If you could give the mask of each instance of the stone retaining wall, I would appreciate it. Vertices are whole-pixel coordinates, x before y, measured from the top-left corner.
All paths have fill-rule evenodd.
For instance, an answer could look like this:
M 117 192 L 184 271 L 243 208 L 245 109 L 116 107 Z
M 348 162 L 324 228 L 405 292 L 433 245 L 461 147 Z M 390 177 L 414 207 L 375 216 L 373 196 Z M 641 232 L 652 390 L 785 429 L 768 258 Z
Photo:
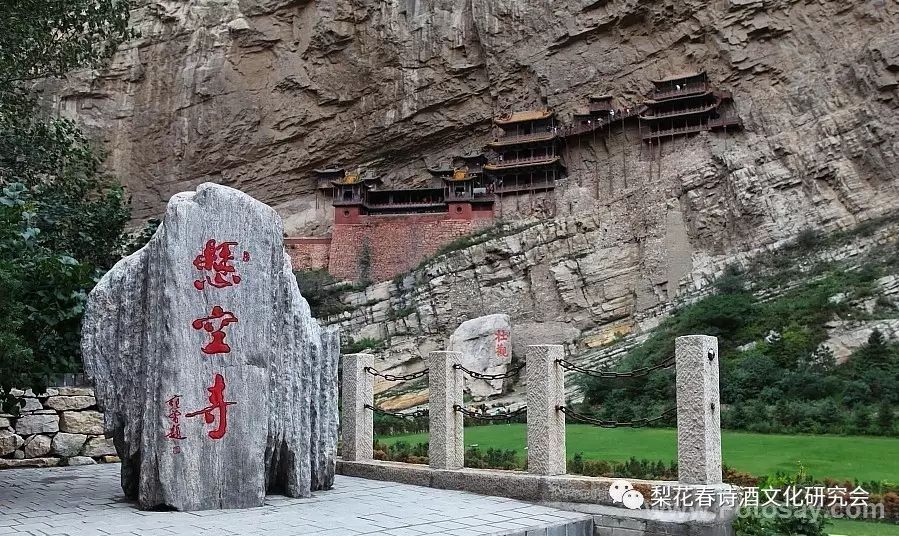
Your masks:
M 13 394 L 23 402 L 18 416 L 0 413 L 0 469 L 22 467 L 49 467 L 59 465 L 80 465 L 119 461 L 111 439 L 103 437 L 103 415 L 97 408 L 93 389 L 88 387 L 56 387 L 47 389 L 46 393 L 36 395 L 31 391 L 14 390 Z

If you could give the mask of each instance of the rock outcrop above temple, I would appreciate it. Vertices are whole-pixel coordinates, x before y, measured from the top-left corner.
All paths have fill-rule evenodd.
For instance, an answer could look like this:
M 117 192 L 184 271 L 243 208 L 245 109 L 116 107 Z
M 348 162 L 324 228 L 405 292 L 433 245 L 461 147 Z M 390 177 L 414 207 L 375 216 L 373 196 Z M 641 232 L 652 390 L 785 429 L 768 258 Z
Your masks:
M 336 462 L 338 333 L 334 328 L 321 328 L 298 289 L 283 247 L 281 220 L 273 209 L 234 189 L 206 183 L 195 191 L 173 195 L 159 230 L 144 248 L 119 262 L 91 292 L 84 321 L 82 346 L 86 369 L 94 380 L 97 402 L 104 411 L 106 434 L 112 438 L 122 462 L 122 485 L 127 497 L 139 500 L 142 508 L 166 507 L 187 510 L 261 506 L 268 490 L 292 496 L 308 496 L 312 490 L 331 487 Z
M 606 141 L 589 139 L 566 147 L 567 173 L 579 191 L 555 207 L 563 215 L 621 202 L 636 193 L 641 204 L 676 203 L 697 226 L 693 239 L 707 235 L 729 245 L 746 233 L 762 238 L 775 227 L 787 234 L 804 225 L 849 224 L 871 207 L 865 202 L 896 175 L 897 149 L 889 134 L 899 127 L 899 51 L 895 42 L 899 18 L 888 2 L 818 2 L 739 0 L 711 3 L 698 0 L 609 1 L 463 0 L 419 3 L 334 0 L 241 2 L 236 1 L 138 2 L 132 18 L 142 37 L 122 47 L 107 71 L 76 74 L 46 90 L 51 104 L 83 123 L 107 149 L 109 167 L 128 184 L 137 219 L 160 215 L 169 196 L 208 179 L 241 188 L 280 210 L 290 234 L 322 234 L 331 220 L 329 204 L 316 199 L 314 169 L 336 163 L 349 166 L 362 164 L 395 185 L 410 186 L 427 180 L 425 168 L 487 143 L 492 118 L 511 111 L 532 110 L 546 105 L 565 120 L 594 94 L 613 94 L 622 105 L 641 103 L 657 78 L 702 68 L 715 86 L 731 91 L 746 133 L 704 138 L 697 150 L 663 147 L 661 165 L 652 165 L 635 132 Z M 535 203 L 510 201 L 496 211 L 510 218 L 544 209 Z M 654 192 L 648 199 L 638 195 L 644 188 Z

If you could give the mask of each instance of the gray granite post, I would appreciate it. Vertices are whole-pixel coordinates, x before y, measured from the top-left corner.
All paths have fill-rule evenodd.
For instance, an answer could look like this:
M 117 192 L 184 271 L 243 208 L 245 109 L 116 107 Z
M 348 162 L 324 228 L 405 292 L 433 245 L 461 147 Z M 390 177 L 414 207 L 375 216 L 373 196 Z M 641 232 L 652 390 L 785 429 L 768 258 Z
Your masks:
M 676 338 L 676 386 L 678 442 L 678 481 L 685 484 L 718 484 L 722 482 L 719 382 L 719 362 L 717 337 L 695 335 Z
M 344 460 L 351 461 L 371 460 L 373 456 L 373 414 L 370 409 L 364 408 L 365 404 L 373 404 L 373 376 L 364 370 L 367 366 L 372 368 L 374 355 L 361 353 L 363 354 L 347 354 L 342 356 L 342 368 L 343 372 L 341 389 L 342 403 L 341 415 L 342 435 L 342 455 Z
M 463 415 L 454 410 L 454 405 L 463 405 L 463 384 L 462 371 L 453 368 L 454 363 L 461 363 L 463 356 L 461 352 L 438 351 L 428 353 L 427 363 L 429 370 L 429 466 L 434 469 L 461 469 L 463 465 Z
M 565 395 L 563 370 L 555 361 L 564 357 L 564 348 L 560 345 L 533 345 L 527 347 L 526 360 L 527 390 L 527 425 L 528 471 L 535 474 L 551 476 L 566 474 L 565 415 L 556 408 L 565 404 Z

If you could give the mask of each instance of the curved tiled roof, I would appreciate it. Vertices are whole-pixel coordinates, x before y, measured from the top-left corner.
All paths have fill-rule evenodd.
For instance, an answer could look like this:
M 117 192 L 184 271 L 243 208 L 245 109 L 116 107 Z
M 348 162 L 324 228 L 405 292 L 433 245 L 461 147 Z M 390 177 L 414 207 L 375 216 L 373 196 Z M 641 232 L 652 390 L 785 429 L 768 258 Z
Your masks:
M 548 118 L 552 116 L 552 112 L 545 110 L 539 110 L 516 112 L 505 114 L 499 117 L 494 120 L 496 124 L 500 125 L 539 120 Z

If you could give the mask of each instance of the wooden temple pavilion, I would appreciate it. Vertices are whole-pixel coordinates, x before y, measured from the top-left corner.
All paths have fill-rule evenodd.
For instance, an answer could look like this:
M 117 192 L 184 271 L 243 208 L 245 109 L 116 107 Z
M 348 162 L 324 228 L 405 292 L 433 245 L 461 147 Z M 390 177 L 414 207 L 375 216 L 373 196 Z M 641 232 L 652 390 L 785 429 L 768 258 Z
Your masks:
M 563 168 L 561 162 L 558 144 L 561 129 L 557 124 L 554 116 L 548 109 L 507 114 L 495 119 L 495 123 L 503 132 L 487 144 L 492 153 L 484 168 L 497 194 L 547 190 L 555 188 L 555 181 L 561 177 Z
M 345 177 L 345 170 L 342 168 L 313 169 L 316 180 L 316 187 L 317 191 L 329 196 L 333 195 L 334 186 L 333 182 Z
M 707 74 L 703 71 L 668 76 L 662 79 L 653 81 L 654 87 L 651 97 L 644 102 L 645 107 L 639 115 L 641 123 L 641 137 L 644 142 L 712 130 L 732 128 L 737 129 L 742 127 L 742 122 L 733 109 L 732 96 L 730 92 L 715 89 L 710 85 Z
M 485 184 L 483 174 L 477 167 L 475 173 L 471 173 L 465 168 L 443 167 L 439 166 L 427 169 L 440 181 L 439 185 L 422 188 L 384 188 L 382 179 L 365 176 L 357 172 L 347 173 L 331 182 L 335 212 L 335 223 L 358 223 L 361 215 L 393 215 L 443 213 L 450 212 L 453 217 L 470 219 L 473 212 L 489 211 L 492 215 L 493 205 L 493 194 Z

